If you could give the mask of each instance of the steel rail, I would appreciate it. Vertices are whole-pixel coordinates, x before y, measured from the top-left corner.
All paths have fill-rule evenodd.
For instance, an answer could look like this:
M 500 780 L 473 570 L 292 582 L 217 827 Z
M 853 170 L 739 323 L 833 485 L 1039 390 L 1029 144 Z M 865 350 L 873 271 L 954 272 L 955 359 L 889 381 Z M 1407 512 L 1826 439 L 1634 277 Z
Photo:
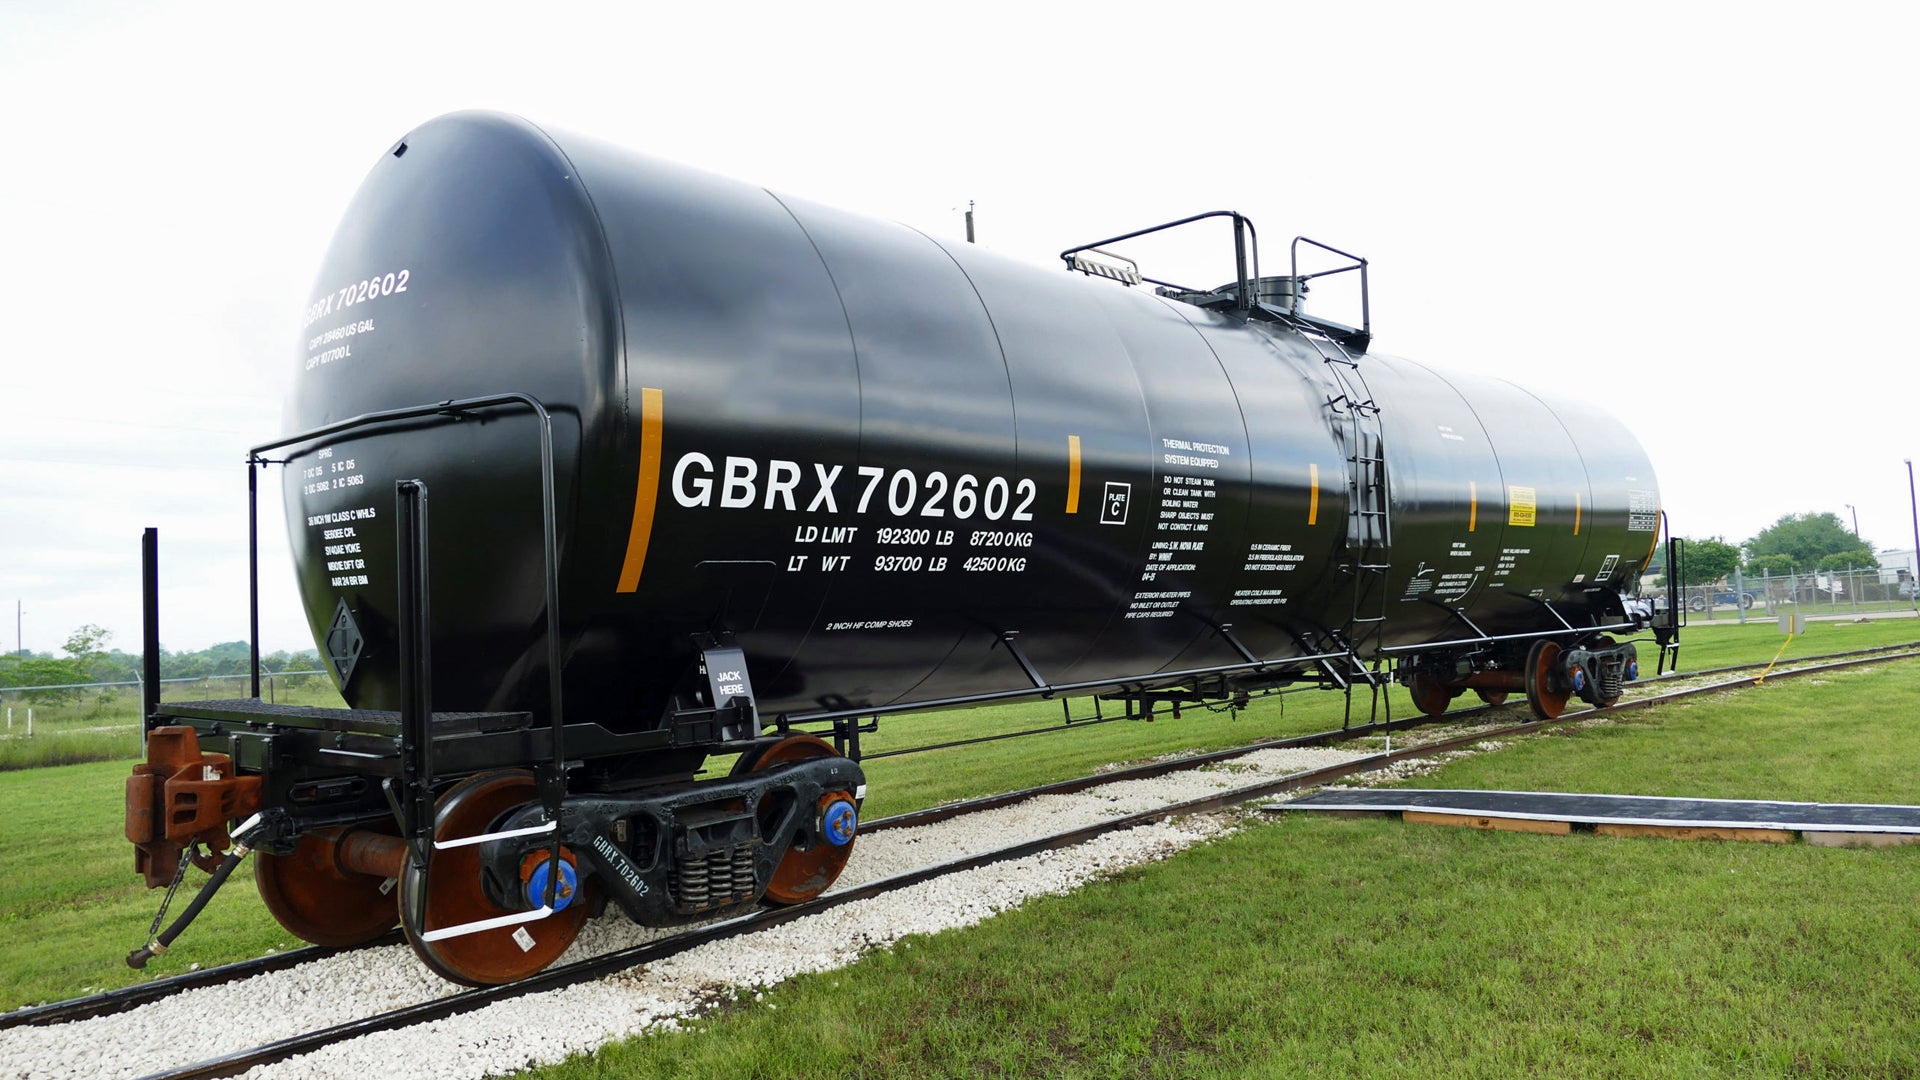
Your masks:
M 1059 732 L 1139 718 L 1114 714 L 1010 732 L 908 747 L 862 755 L 861 761 L 871 761 L 942 749 L 947 749 Z M 1338 729 L 1338 733 L 1350 736 L 1372 731 L 1387 730 L 1467 717 L 1497 706 L 1477 706 L 1432 717 L 1421 715 L 1402 720 L 1372 722 L 1356 728 Z M 1859 655 L 1905 648 L 1920 648 L 1920 641 L 1801 657 L 1781 662 L 1791 664 Z M 1766 668 L 1769 662 L 1758 662 L 1689 672 L 1676 677 L 1690 679 L 1752 668 Z M 1636 688 L 1654 685 L 1675 678 L 1674 673 L 1628 684 Z M 1255 696 L 1256 701 L 1268 696 L 1316 691 L 1317 688 L 1291 688 Z M 1262 745 L 1315 745 L 1284 740 Z M 1198 709 L 1218 707 L 1203 703 L 1195 703 L 1187 707 Z
M 806 904 L 758 911 L 680 935 L 552 969 L 508 985 L 470 990 L 147 1076 L 140 1080 L 175 1080 L 233 1076 L 260 1065 L 276 1063 L 342 1040 L 451 1017 L 523 995 L 560 989 L 657 960 L 695 946 L 763 930 L 943 876 L 1085 842 L 1099 836 L 1189 814 L 1211 812 L 1409 760 L 1441 754 L 1487 740 L 1514 737 L 1599 716 L 1644 710 L 1689 697 L 1755 685 L 1755 680 L 1740 678 L 1616 704 L 1604 709 L 1582 709 L 1556 718 L 1479 731 L 1377 754 L 1115 818 L 830 893 Z M 1864 657 L 1779 672 L 1769 678 L 1788 678 L 1920 656 L 1920 650 L 1890 655 Z M 1098 778 L 1101 783 L 1114 782 L 1112 773 Z
M 1328 745 L 1371 734 L 1406 730 L 1475 715 L 1482 709 L 1471 709 L 1438 718 L 1424 716 L 1255 743 L 1126 768 L 904 813 L 861 823 L 861 835 L 936 823 L 974 812 L 1006 806 L 1045 794 L 1068 794 L 1109 783 L 1159 776 L 1268 749 Z M 127 1011 L 187 990 L 204 988 L 279 970 L 351 950 L 313 946 L 275 955 L 163 978 L 86 997 L 28 1007 L 0 1014 L 0 1030 L 18 1026 L 41 1026 L 88 1019 Z M 354 949 L 399 944 L 403 939 L 398 929 Z
M 1070 794 L 1111 783 L 1151 778 L 1253 754 L 1262 750 L 1333 745 L 1366 736 L 1412 730 L 1479 717 L 1504 706 L 1481 705 L 1430 718 L 1424 715 L 1253 743 L 1169 759 L 908 812 L 862 823 L 861 834 L 934 824 L 971 813 L 1012 805 L 1041 795 Z M 346 949 L 311 946 L 269 956 L 166 977 L 89 996 L 0 1012 L 0 1030 L 22 1026 L 42 1026 L 117 1014 L 183 992 L 281 970 L 348 951 L 400 943 L 404 939 L 396 929 L 362 945 Z M 1856 658 L 1868 663 L 1901 657 L 1873 655 L 1920 648 L 1920 641 L 1797 658 L 1785 663 Z M 1619 712 L 1638 707 L 1641 701 L 1658 703 L 1690 694 L 1752 684 L 1744 679 L 1704 688 L 1689 688 L 1616 703 L 1606 711 Z M 1690 672 L 1680 678 L 1696 678 L 1766 667 L 1765 661 Z M 1564 715 L 1561 720 L 1585 718 L 1598 710 L 1587 709 Z M 1778 678 L 1800 672 L 1801 668 L 1788 668 L 1767 677 Z M 1657 685 L 1656 679 L 1633 684 L 1639 688 Z M 1473 739 L 1495 737 L 1480 732 Z M 1039 731 L 1071 730 L 1064 726 Z
M 1114 782 L 1150 778 L 1250 755 L 1262 750 L 1332 745 L 1368 735 L 1424 728 L 1485 715 L 1503 706 L 1483 705 L 1434 716 L 1419 716 L 1287 738 L 1267 740 L 1112 771 L 900 814 L 871 822 L 861 828 L 863 833 L 935 823 L 976 811 L 997 808 L 1045 794 L 1069 794 Z M 1648 697 L 1624 700 L 1604 709 L 1589 708 L 1566 714 L 1554 721 L 1589 717 L 1596 713 L 1626 711 L 1700 692 L 1752 684 L 1748 679 L 1702 688 L 1686 687 Z M 1920 650 L 1920 641 L 1912 643 L 1799 658 L 1794 663 L 1842 658 L 1871 662 L 1900 657 L 1869 655 L 1903 649 Z M 1766 667 L 1765 662 L 1698 671 L 1682 678 L 1695 678 Z M 1790 667 L 1767 676 L 1776 678 L 1804 670 Z M 1919 650 L 1902 656 L 1920 656 Z M 1493 736 L 1479 733 L 1475 739 Z
M 0 1030 L 26 1026 L 42 1026 L 95 1018 L 124 1012 L 186 991 L 219 985 L 285 969 L 357 949 L 398 943 L 403 939 L 396 928 L 365 944 L 346 948 L 308 946 L 281 953 L 163 977 L 94 995 L 20 1008 L 0 1014 Z
M 1902 650 L 1920 650 L 1920 640 L 1824 654 L 1819 654 L 1782 660 L 1778 663 L 1795 664 L 1852 657 L 1868 657 L 1872 654 Z M 1755 668 L 1768 668 L 1772 662 L 1761 661 L 1751 663 L 1699 670 L 1683 673 L 1674 672 L 1648 680 L 1643 680 L 1633 685 L 1645 685 L 1677 679 L 1690 679 Z

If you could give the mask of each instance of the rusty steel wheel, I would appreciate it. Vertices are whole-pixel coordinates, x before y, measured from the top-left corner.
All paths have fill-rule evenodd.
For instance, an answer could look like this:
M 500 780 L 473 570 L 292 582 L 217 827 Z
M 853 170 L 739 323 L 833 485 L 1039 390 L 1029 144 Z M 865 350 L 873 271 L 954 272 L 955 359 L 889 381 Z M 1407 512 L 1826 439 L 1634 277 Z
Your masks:
M 428 967 L 451 981 L 471 986 L 499 985 L 527 977 L 547 967 L 567 949 L 591 912 L 583 889 L 564 908 L 542 920 L 430 942 L 422 939 L 423 932 L 510 914 L 487 895 L 481 881 L 481 844 L 434 851 L 425 876 L 409 865 L 400 878 L 399 910 L 410 945 Z M 434 839 L 445 840 L 472 836 L 487 832 L 501 816 L 538 798 L 534 777 L 524 770 L 499 770 L 471 776 L 446 792 L 437 803 Z M 413 926 L 414 897 L 425 889 L 424 925 Z
M 1426 672 L 1416 672 L 1409 680 L 1407 688 L 1415 708 L 1424 715 L 1439 716 L 1446 712 L 1456 693 L 1436 677 Z
M 1509 690 L 1490 690 L 1482 689 L 1475 692 L 1482 702 L 1492 706 L 1502 705 L 1508 700 Z
M 387 878 L 352 872 L 339 865 L 339 840 L 348 830 L 340 827 L 301 835 L 294 852 L 281 857 L 262 850 L 255 855 L 255 880 L 263 902 L 280 925 L 298 938 L 316 945 L 342 948 L 356 946 L 376 938 L 400 921 L 393 890 Z
M 851 854 L 852 842 L 836 845 L 817 833 L 817 817 L 810 812 L 809 817 L 799 830 L 775 871 L 764 895 L 769 902 L 785 905 L 799 904 L 815 898 L 831 885 L 844 868 Z M 839 755 L 832 745 L 815 736 L 802 734 L 792 736 L 766 749 L 752 761 L 751 771 L 760 771 L 791 762 Z M 830 800 L 843 797 L 851 803 L 853 792 L 830 793 L 822 800 L 822 810 Z
M 1562 714 L 1571 695 L 1570 689 L 1554 690 L 1553 669 L 1562 651 L 1558 643 L 1543 639 L 1535 643 L 1530 649 L 1526 663 L 1525 678 L 1528 703 L 1535 716 L 1543 720 L 1555 719 Z

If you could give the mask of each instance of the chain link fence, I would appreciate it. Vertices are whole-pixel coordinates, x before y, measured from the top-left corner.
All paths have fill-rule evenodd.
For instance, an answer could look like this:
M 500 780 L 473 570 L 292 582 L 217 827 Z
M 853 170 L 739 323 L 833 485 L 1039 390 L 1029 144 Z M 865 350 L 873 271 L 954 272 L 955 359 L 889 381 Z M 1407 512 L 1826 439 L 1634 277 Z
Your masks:
M 1920 602 L 1912 579 L 1893 570 L 1851 569 L 1774 576 L 1768 572 L 1755 579 L 1736 575 L 1719 585 L 1684 587 L 1681 600 L 1693 617 L 1711 619 L 1774 616 L 1788 612 L 1814 617 L 1826 615 L 1867 614 L 1902 611 L 1920 614 Z
M 142 684 L 136 681 L 0 687 L 0 773 L 17 769 L 139 757 L 143 755 Z M 329 675 L 320 669 L 261 673 L 261 698 L 276 703 L 344 707 Z M 171 702 L 242 698 L 251 693 L 249 677 L 241 673 L 161 679 L 161 700 Z
M 19 708 L 27 706 L 56 707 L 69 712 L 96 713 L 141 699 L 141 681 L 130 681 L 0 687 L 0 706 Z M 251 695 L 250 677 L 245 674 L 225 674 L 161 679 L 161 701 L 187 701 L 246 697 Z M 275 703 L 282 695 L 331 688 L 330 675 L 322 669 L 261 673 L 261 697 Z

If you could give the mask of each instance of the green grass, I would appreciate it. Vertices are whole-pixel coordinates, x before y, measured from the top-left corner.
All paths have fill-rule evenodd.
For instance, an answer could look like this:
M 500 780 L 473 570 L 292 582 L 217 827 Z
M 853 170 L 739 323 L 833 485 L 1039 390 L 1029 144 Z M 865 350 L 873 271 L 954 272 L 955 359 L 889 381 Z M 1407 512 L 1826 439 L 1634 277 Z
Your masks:
M 869 754 L 1003 733 L 1055 728 L 1042 734 L 876 759 L 864 763 L 870 789 L 862 815 L 877 818 L 967 798 L 1086 775 L 1103 764 L 1141 759 L 1186 750 L 1206 750 L 1327 730 L 1342 725 L 1342 699 L 1334 694 L 1313 691 L 1264 699 L 1237 714 L 1189 708 L 1177 720 L 1162 710 L 1153 721 L 1121 720 L 1095 725 L 1062 727 L 1059 703 L 1037 702 L 883 720 L 879 734 L 863 736 L 863 751 Z M 1412 712 L 1403 692 L 1395 690 L 1394 716 Z M 1357 704 L 1357 721 L 1365 721 L 1364 701 Z
M 132 849 L 123 836 L 125 762 L 106 762 L 0 773 L 0 851 L 5 853 L 8 872 L 0 877 L 0 1010 L 136 983 L 154 975 L 176 974 L 196 964 L 206 966 L 302 945 L 275 924 L 260 903 L 249 872 L 239 872 L 193 926 L 177 951 L 155 960 L 145 974 L 126 967 L 124 956 L 142 944 L 162 893 L 148 891 L 134 873 Z M 207 875 L 192 870 L 188 887 L 197 887 Z M 175 915 L 192 894 L 183 890 Z
M 1920 740 L 1915 739 L 1911 719 L 1920 715 L 1920 670 L 1913 661 L 1901 661 L 1894 677 L 1884 668 L 1860 668 L 1777 682 L 1763 694 L 1724 694 L 1662 706 L 1649 712 L 1624 714 L 1609 725 L 1571 732 L 1561 728 L 1543 738 L 1522 741 L 1495 754 L 1460 761 L 1440 772 L 1408 781 L 1410 786 L 1601 792 L 1626 794 L 1876 803 L 1920 804 Z
M 683 1033 L 649 1036 L 533 1074 L 545 1078 L 653 1076 L 1163 1076 L 1167 1077 L 1368 1076 L 1905 1076 L 1920 1068 L 1920 972 L 1912 962 L 1920 939 L 1909 917 L 1885 926 L 1889 895 L 1920 887 L 1920 861 L 1909 852 L 1862 853 L 1800 847 L 1532 837 L 1318 819 L 1284 819 L 1067 897 L 1041 900 L 970 930 L 916 939 L 837 972 L 802 977 L 768 992 L 765 1005 L 724 1010 Z
M 884 816 L 1000 790 L 1008 790 L 1086 774 L 1100 764 L 1187 749 L 1209 749 L 1324 730 L 1342 724 L 1341 698 L 1331 693 L 1307 692 L 1262 701 L 1236 718 L 1189 708 L 1178 721 L 1162 712 L 1153 724 L 1126 721 L 998 742 L 875 760 L 866 764 L 871 793 L 863 809 L 868 817 Z M 1920 642 L 1920 623 L 1895 618 L 1860 622 L 1817 622 L 1790 641 L 1771 623 L 1730 624 L 1687 629 L 1681 654 L 1683 671 L 1767 661 L 1780 653 L 1783 660 L 1888 645 Z M 1062 716 L 1057 702 L 1029 702 L 949 713 L 882 719 L 880 733 L 863 736 L 863 749 L 869 753 L 1058 724 Z M 1402 690 L 1394 688 L 1390 712 L 1396 719 L 1415 715 Z M 1651 675 L 1655 648 L 1649 642 L 1642 645 L 1642 670 Z M 1356 701 L 1356 723 L 1366 720 L 1366 702 Z M 1456 707 L 1478 704 L 1468 695 Z M 1509 711 L 1524 713 L 1524 704 L 1514 704 Z
M 124 954 L 141 944 L 161 893 L 146 890 L 132 872 L 131 850 L 121 835 L 126 760 L 0 773 L 0 851 L 7 854 L 9 874 L 0 875 L 0 1009 L 78 995 L 86 991 L 234 960 L 299 945 L 275 925 L 258 902 L 249 873 L 242 872 L 174 948 L 142 974 L 124 967 Z M 1261 701 L 1236 717 L 1190 709 L 1177 721 L 1164 713 L 1153 723 L 1127 721 L 869 762 L 869 818 L 1083 774 L 1100 764 L 1320 730 L 1340 723 L 1340 699 L 1334 694 L 1305 693 Z M 1052 724 L 1061 720 L 1058 703 L 1039 702 L 883 720 L 880 733 L 864 737 L 869 752 Z M 1784 640 L 1773 627 L 1727 625 L 1689 634 L 1683 657 L 1689 668 L 1768 659 Z M 1920 639 L 1920 626 L 1902 619 L 1863 623 L 1818 623 L 1792 643 L 1793 656 Z M 1895 739 L 1860 751 L 1891 777 L 1911 758 Z M 1679 751 L 1663 746 L 1657 755 L 1628 759 L 1620 774 L 1627 780 Z M 1739 757 L 1707 743 L 1693 771 Z M 1790 742 L 1775 752 L 1788 772 L 1808 750 Z M 1396 691 L 1394 715 L 1409 715 L 1404 697 Z M 1518 746 L 1497 756 L 1501 759 L 1533 752 Z M 1843 764 L 1835 782 L 1843 789 L 1851 782 Z M 197 870 L 189 877 L 189 889 L 205 879 Z M 1782 684 L 1778 693 L 1800 692 L 1796 684 Z M 1887 801 L 1920 801 L 1918 794 Z M 1569 787 L 1558 779 L 1539 786 Z M 1604 740 L 1604 732 L 1580 738 Z
M 140 696 L 134 687 L 116 687 L 101 691 L 78 691 L 65 701 L 30 704 L 20 692 L 1 693 L 0 716 L 8 706 L 12 711 L 12 724 L 0 729 L 0 771 L 136 758 L 141 757 Z M 342 707 L 343 701 L 324 676 L 307 676 L 275 686 L 275 699 L 281 703 Z M 217 678 L 201 682 L 166 684 L 161 699 L 167 702 L 243 696 L 249 691 L 245 678 Z M 29 706 L 32 710 L 33 735 L 27 736 Z
M 840 971 L 802 977 L 768 991 L 765 1004 L 727 1006 L 682 1032 L 650 1035 L 532 1074 L 547 1080 L 624 1076 L 1621 1076 L 1920 1076 L 1920 847 L 1864 851 L 1781 845 L 1530 836 L 1290 815 L 1069 896 L 1045 899 L 967 930 L 914 939 Z M 1728 797 L 1920 802 L 1920 743 L 1909 730 L 1920 696 L 1920 664 L 1907 663 L 1643 713 L 1621 723 L 1536 738 L 1449 765 L 1415 783 L 1431 786 L 1598 790 Z
M 1788 659 L 1900 644 L 1920 643 L 1920 621 L 1898 618 L 1884 618 L 1861 621 L 1823 620 L 1809 622 L 1806 633 L 1793 635 L 1791 641 L 1779 631 L 1776 619 L 1751 618 L 1744 626 L 1730 619 L 1711 622 L 1695 621 L 1682 630 L 1680 657 L 1683 675 L 1686 671 L 1768 661 L 1784 648 L 1783 659 Z M 1640 646 L 1643 675 L 1652 673 L 1655 649 L 1649 642 Z
M 0 772 L 0 852 L 8 852 L 10 874 L 0 875 L 0 1010 L 185 971 L 191 965 L 211 966 L 303 944 L 282 931 L 261 906 L 249 872 L 242 870 L 168 953 L 152 961 L 144 974 L 124 967 L 124 956 L 142 943 L 162 893 L 147 890 L 133 872 L 131 848 L 123 838 L 124 784 L 130 762 L 109 762 Z M 1340 698 L 1333 694 L 1309 693 L 1264 700 L 1237 715 L 1185 709 L 1181 720 L 1121 721 L 973 746 L 880 759 L 867 766 L 871 792 L 863 810 L 870 818 L 1084 774 L 1105 763 L 1338 727 Z M 864 743 L 869 752 L 1060 724 L 1059 705 L 1045 702 L 890 719 Z M 192 870 L 177 905 L 182 905 L 206 875 Z M 716 758 L 709 771 L 724 772 L 729 761 Z

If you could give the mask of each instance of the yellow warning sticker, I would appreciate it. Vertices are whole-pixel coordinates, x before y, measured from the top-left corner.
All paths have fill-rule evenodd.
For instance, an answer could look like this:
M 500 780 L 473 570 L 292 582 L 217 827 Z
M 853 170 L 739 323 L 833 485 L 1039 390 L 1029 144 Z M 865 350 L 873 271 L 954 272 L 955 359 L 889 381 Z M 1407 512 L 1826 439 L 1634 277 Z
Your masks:
M 1529 486 L 1508 485 L 1509 511 L 1508 526 L 1534 527 L 1536 523 L 1537 501 L 1536 488 Z

